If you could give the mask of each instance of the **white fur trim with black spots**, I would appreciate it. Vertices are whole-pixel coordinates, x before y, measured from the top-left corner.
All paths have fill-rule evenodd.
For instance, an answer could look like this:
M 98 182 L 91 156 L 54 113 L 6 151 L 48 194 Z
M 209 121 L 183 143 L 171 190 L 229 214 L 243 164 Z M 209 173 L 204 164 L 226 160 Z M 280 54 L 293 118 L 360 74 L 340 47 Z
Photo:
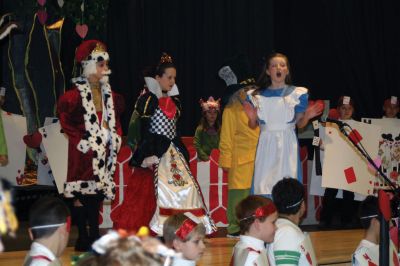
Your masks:
M 102 83 L 101 87 L 103 110 L 103 115 L 102 119 L 107 122 L 109 130 L 109 134 L 105 134 L 104 130 L 101 126 L 99 122 L 93 100 L 91 89 L 89 83 L 86 78 L 78 78 L 75 81 L 82 100 L 82 105 L 85 110 L 84 119 L 85 127 L 86 131 L 83 139 L 77 144 L 77 149 L 85 154 L 90 148 L 93 152 L 93 158 L 92 163 L 94 179 L 98 192 L 101 192 L 106 198 L 111 200 L 114 199 L 115 193 L 115 185 L 113 177 L 115 169 L 117 157 L 117 154 L 121 144 L 121 138 L 117 133 L 114 104 L 111 89 L 109 83 Z M 106 159 L 106 148 L 107 142 L 109 146 L 109 155 Z M 77 192 L 81 192 L 81 188 L 77 187 L 76 186 Z M 67 182 L 66 187 L 70 186 Z M 72 194 L 72 191 L 67 192 Z

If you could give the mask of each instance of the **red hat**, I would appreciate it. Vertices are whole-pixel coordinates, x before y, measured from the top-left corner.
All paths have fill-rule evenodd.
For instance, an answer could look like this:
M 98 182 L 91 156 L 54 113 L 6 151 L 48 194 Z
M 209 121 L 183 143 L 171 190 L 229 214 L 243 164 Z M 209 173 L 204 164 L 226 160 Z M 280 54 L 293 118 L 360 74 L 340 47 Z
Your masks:
M 96 64 L 100 62 L 109 60 L 109 56 L 106 50 L 106 45 L 98 40 L 88 40 L 81 43 L 76 50 L 75 58 L 77 62 L 81 63 L 82 68 L 83 70 L 81 75 L 86 78 L 93 74 L 97 73 Z
M 107 50 L 107 48 L 105 44 L 97 40 L 88 40 L 84 41 L 77 47 L 75 55 L 75 58 L 78 63 L 80 63 L 89 59 L 89 56 L 93 53 L 99 52 L 107 54 L 107 58 L 108 57 Z

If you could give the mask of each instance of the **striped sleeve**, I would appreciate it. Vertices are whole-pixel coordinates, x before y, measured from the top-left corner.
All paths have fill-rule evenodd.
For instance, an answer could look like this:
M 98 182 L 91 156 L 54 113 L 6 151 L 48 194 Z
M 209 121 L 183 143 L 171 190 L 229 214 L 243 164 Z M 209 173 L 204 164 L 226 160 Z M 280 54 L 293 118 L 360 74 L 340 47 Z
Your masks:
M 300 254 L 301 256 L 300 252 L 289 250 L 275 250 L 274 252 L 275 264 L 278 265 L 297 265 L 299 264 Z

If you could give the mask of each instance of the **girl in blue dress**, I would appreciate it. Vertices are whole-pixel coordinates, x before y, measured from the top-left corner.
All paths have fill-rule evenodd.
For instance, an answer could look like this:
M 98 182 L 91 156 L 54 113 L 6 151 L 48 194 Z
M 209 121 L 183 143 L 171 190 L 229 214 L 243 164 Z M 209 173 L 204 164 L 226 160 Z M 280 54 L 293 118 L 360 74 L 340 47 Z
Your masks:
M 258 124 L 260 127 L 260 135 L 256 153 L 255 168 L 253 183 L 254 189 L 254 194 L 271 194 L 273 186 L 284 177 L 296 177 L 301 176 L 301 169 L 299 163 L 299 151 L 297 137 L 295 131 L 296 126 L 300 128 L 306 126 L 309 120 L 321 114 L 322 110 L 321 106 L 315 105 L 308 107 L 308 90 L 303 87 L 298 87 L 291 85 L 289 61 L 285 55 L 278 53 L 274 53 L 266 60 L 265 65 L 258 81 L 259 89 L 249 92 L 248 96 L 249 102 L 244 105 L 245 111 L 249 118 L 249 126 L 254 129 Z

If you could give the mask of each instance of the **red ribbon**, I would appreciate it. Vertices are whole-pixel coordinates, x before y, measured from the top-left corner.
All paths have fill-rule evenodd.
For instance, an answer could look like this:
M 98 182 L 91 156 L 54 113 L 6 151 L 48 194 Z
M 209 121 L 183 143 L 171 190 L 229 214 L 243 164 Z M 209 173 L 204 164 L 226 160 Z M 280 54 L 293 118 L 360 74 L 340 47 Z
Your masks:
M 188 218 L 183 223 L 175 233 L 180 239 L 184 241 L 187 237 L 193 230 L 197 225 L 197 223 L 192 220 Z
M 256 209 L 254 214 L 253 217 L 257 218 L 261 218 L 266 217 L 275 212 L 276 212 L 276 208 L 274 204 L 272 203 L 271 203 L 264 206 L 260 207 Z

